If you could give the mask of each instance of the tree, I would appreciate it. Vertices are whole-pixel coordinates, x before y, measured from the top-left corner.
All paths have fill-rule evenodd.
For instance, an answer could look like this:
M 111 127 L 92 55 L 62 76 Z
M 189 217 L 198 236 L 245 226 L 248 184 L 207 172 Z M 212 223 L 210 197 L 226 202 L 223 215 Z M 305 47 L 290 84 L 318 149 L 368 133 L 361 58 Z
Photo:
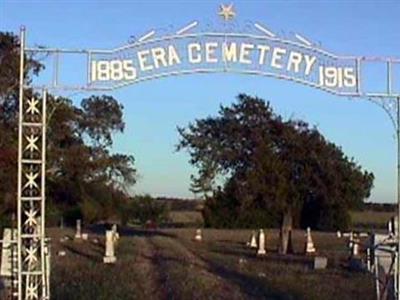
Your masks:
M 149 195 L 140 195 L 133 198 L 130 204 L 128 205 L 127 210 L 129 213 L 129 218 L 133 221 L 138 221 L 141 225 L 145 225 L 149 221 L 154 222 L 157 224 L 167 220 L 169 211 L 167 204 L 156 200 Z
M 348 226 L 348 209 L 359 204 L 369 196 L 373 181 L 373 174 L 363 171 L 353 160 L 346 157 L 340 148 L 325 139 L 316 128 L 311 128 L 306 122 L 295 120 L 284 120 L 274 113 L 270 105 L 259 98 L 240 94 L 237 102 L 230 107 L 220 107 L 218 116 L 197 120 L 184 128 L 178 128 L 181 139 L 177 146 L 178 150 L 186 149 L 189 153 L 191 163 L 199 170 L 198 177 L 193 176 L 194 184 L 201 182 L 210 182 L 213 187 L 213 197 L 207 197 L 204 213 L 206 225 L 225 227 L 231 226 L 252 227 L 271 226 L 279 222 L 281 226 L 281 253 L 287 253 L 290 233 L 293 226 L 298 224 L 323 229 L 331 229 L 337 226 L 342 228 Z M 222 189 L 217 189 L 218 176 L 223 178 Z
M 47 140 L 47 202 L 48 216 L 47 221 L 51 221 L 51 217 L 58 218 L 60 214 L 74 218 L 82 215 L 91 221 L 102 219 L 120 214 L 129 198 L 128 188 L 136 183 L 136 173 L 133 156 L 111 152 L 113 134 L 124 131 L 123 108 L 114 97 L 105 95 L 93 96 L 83 99 L 80 106 L 74 105 L 70 99 L 62 97 L 56 98 L 49 94 L 48 99 Z M 6 222 L 15 210 L 17 181 L 18 117 L 19 57 L 19 39 L 11 33 L 0 33 L 0 192 L 0 215 L 2 220 Z M 26 56 L 25 81 L 29 84 L 34 76 L 39 74 L 43 67 L 38 57 Z M 33 90 L 28 89 L 24 92 L 29 96 L 33 94 Z

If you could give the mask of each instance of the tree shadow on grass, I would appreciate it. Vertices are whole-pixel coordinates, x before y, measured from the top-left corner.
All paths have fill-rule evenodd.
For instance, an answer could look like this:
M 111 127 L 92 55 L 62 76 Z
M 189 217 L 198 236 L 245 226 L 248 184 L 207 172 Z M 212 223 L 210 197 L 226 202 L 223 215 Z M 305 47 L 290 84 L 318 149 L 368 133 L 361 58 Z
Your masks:
M 87 253 L 86 253 L 75 248 L 69 245 L 64 245 L 65 249 L 66 249 L 72 253 L 82 257 L 86 258 L 91 261 L 95 262 L 99 262 L 101 261 L 101 257 L 99 257 L 96 255 L 91 254 Z
M 157 229 L 148 229 L 134 228 L 127 226 L 118 226 L 118 231 L 121 236 L 126 236 L 130 237 L 132 236 L 145 237 L 164 236 L 162 237 L 176 238 L 175 234 L 168 233 Z M 91 225 L 86 229 L 93 233 L 100 235 L 104 235 L 106 230 L 111 230 L 112 224 L 97 224 L 95 225 Z
M 299 254 L 294 254 L 282 255 L 271 249 L 266 250 L 267 254 L 264 256 L 256 256 L 257 249 L 251 249 L 243 247 L 241 248 L 231 248 L 211 247 L 210 252 L 217 254 L 228 255 L 235 256 L 239 258 L 246 258 L 252 260 L 259 260 L 269 262 L 282 263 L 291 264 L 302 265 L 306 268 L 312 267 L 313 261 L 313 257 L 309 257 Z
M 254 275 L 253 276 L 241 273 L 237 271 L 227 267 L 225 265 L 206 259 L 202 257 L 201 259 L 208 265 L 209 271 L 219 276 L 229 282 L 239 287 L 244 294 L 251 299 L 266 299 L 287 300 L 298 299 L 295 296 L 281 291 L 277 291 L 267 287 L 264 281 Z

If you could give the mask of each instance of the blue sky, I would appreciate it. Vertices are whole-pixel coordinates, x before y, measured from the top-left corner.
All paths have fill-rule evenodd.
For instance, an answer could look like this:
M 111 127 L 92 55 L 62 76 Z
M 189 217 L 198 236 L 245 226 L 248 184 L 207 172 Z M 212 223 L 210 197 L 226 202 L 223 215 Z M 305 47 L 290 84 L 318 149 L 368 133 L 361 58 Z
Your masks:
M 374 173 L 376 178 L 371 200 L 383 202 L 394 202 L 396 189 L 396 144 L 393 127 L 387 115 L 378 107 L 363 99 L 351 100 L 293 83 L 270 78 L 229 74 L 188 75 L 145 82 L 118 90 L 112 93 L 125 107 L 126 130 L 124 134 L 115 136 L 114 151 L 134 154 L 140 177 L 134 192 L 140 193 L 145 192 L 157 195 L 188 197 L 193 195 L 188 191 L 190 174 L 195 171 L 188 163 L 188 156 L 184 153 L 176 153 L 174 149 L 178 139 L 176 125 L 183 126 L 195 119 L 215 114 L 220 104 L 230 105 L 238 93 L 243 92 L 261 97 L 271 102 L 276 111 L 286 117 L 301 118 L 314 125 L 330 140 L 341 146 L 346 154 L 354 158 L 365 168 Z M 54 47 L 91 48 L 112 48 L 126 44 L 130 36 L 140 36 L 152 29 L 168 29 L 171 25 L 178 29 L 194 20 L 201 22 L 213 22 L 219 19 L 217 15 L 221 1 L 37 1 L 16 1 L 0 0 L 0 30 L 18 32 L 20 25 L 27 26 L 27 41 L 29 45 L 37 44 Z M 234 4 L 238 23 L 244 23 L 249 20 L 260 22 L 278 34 L 287 35 L 297 32 L 318 43 L 325 49 L 337 54 L 400 57 L 400 1 L 228 1 Z M 69 68 L 64 76 L 72 77 L 74 72 Z M 75 95 L 76 102 L 85 95 Z

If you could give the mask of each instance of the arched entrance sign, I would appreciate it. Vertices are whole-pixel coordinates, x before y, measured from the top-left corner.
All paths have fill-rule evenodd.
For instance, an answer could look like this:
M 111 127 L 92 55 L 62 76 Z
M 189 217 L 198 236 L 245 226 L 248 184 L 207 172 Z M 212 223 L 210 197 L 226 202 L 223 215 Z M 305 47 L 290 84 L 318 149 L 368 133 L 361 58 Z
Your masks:
M 146 80 L 185 74 L 226 72 L 266 76 L 293 81 L 340 96 L 366 98 L 381 106 L 390 116 L 399 137 L 400 99 L 399 82 L 395 86 L 394 81 L 396 70 L 400 70 L 400 59 L 375 57 L 347 56 L 338 56 L 322 49 L 301 35 L 295 33 L 292 38 L 281 38 L 261 23 L 250 23 L 241 28 L 233 28 L 229 22 L 235 15 L 232 6 L 221 6 L 220 14 L 224 20 L 223 30 L 218 30 L 208 26 L 203 27 L 197 20 L 162 36 L 153 30 L 127 45 L 110 50 L 84 49 L 33 48 L 25 46 L 25 28 L 21 29 L 20 75 L 19 146 L 18 165 L 17 262 L 14 297 L 18 299 L 50 299 L 48 249 L 45 232 L 46 97 L 48 91 L 109 91 Z M 48 82 L 26 86 L 24 81 L 25 59 L 26 54 L 33 54 L 44 53 L 54 61 L 47 69 L 52 69 L 52 77 Z M 77 78 L 82 78 L 82 82 L 75 84 L 61 80 L 59 75 L 63 70 L 59 59 L 71 55 L 85 58 L 85 63 L 74 71 Z M 365 67 L 370 63 L 378 64 L 385 69 L 385 74 L 379 80 L 384 82 L 384 88 L 380 90 L 371 90 L 367 85 L 371 82 L 366 78 Z M 28 97 L 27 88 L 42 91 L 42 97 Z

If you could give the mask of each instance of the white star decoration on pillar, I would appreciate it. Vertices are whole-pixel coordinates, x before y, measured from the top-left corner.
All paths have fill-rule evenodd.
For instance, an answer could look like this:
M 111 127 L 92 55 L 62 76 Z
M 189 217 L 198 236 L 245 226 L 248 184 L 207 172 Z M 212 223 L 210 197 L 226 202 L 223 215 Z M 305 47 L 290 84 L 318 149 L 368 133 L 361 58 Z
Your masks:
M 38 211 L 37 210 L 29 209 L 31 210 L 27 211 L 24 212 L 27 217 L 27 219 L 24 224 L 29 226 L 31 227 L 37 224 L 36 218 L 35 218 Z
M 38 262 L 37 253 L 37 247 L 33 247 L 31 245 L 29 249 L 26 249 L 27 254 L 23 261 L 27 262 L 31 267 L 34 263 Z
M 234 18 L 236 14 L 233 8 L 233 4 L 227 5 L 222 4 L 220 7 L 220 10 L 219 15 L 226 21 L 227 21 Z
M 39 108 L 38 110 L 37 106 L 39 102 L 39 101 L 34 98 L 32 98 L 28 100 L 28 108 L 26 112 L 26 113 L 30 114 L 29 113 L 33 115 L 34 114 L 39 114 Z
M 28 189 L 39 188 L 36 182 L 35 181 L 39 175 L 39 173 L 35 173 L 31 172 L 29 174 L 25 174 L 26 179 L 28 180 L 26 184 L 24 185 L 23 189 L 28 188 L 26 187 L 30 188 Z
M 30 281 L 26 288 L 26 298 L 30 300 L 37 299 L 38 299 L 38 284 L 32 281 Z
M 36 151 L 34 150 L 39 151 L 39 149 L 36 144 L 39 138 L 38 136 L 31 135 L 29 136 L 25 136 L 26 140 L 28 141 L 28 145 L 25 148 L 25 150 L 29 150 L 31 152 Z

